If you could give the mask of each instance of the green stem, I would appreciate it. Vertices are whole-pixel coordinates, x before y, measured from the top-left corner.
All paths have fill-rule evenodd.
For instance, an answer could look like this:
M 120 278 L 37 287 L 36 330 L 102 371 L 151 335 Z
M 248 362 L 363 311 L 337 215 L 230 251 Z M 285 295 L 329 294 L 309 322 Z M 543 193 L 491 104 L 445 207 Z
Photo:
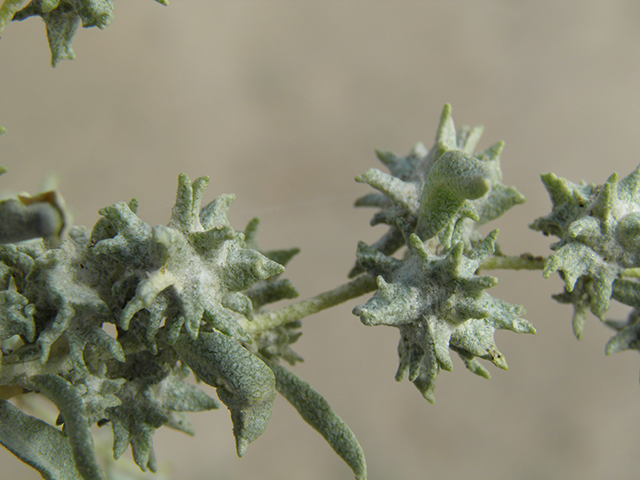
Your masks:
M 525 254 L 518 256 L 492 256 L 485 259 L 481 264 L 478 270 L 487 270 L 502 269 L 519 270 L 523 269 L 532 270 L 542 270 L 544 267 L 545 258 L 540 256 L 536 257 L 530 254 Z
M 623 274 L 625 277 L 636 278 L 640 278 L 640 268 L 629 268 L 624 270 Z
M 545 258 L 540 256 L 536 257 L 530 254 L 523 254 L 519 256 L 493 256 L 486 258 L 480 265 L 478 270 L 487 270 L 504 269 L 519 270 L 523 269 L 532 270 L 543 270 L 544 268 Z M 623 277 L 634 278 L 640 278 L 640 267 L 636 268 L 628 268 L 623 271 Z
M 251 322 L 243 320 L 240 323 L 244 330 L 251 335 L 255 335 L 276 327 L 283 325 L 342 303 L 370 292 L 377 289 L 376 279 L 372 275 L 364 274 L 347 283 L 333 289 L 310 298 L 260 315 L 256 315 Z
M 377 284 L 375 279 L 372 275 L 366 274 L 358 277 L 350 282 L 310 298 L 254 317 L 252 321 L 240 320 L 240 324 L 247 333 L 254 336 L 271 329 L 305 317 L 373 291 L 377 290 Z M 493 256 L 484 260 L 480 266 L 479 270 L 505 269 L 518 270 L 522 269 L 537 270 L 542 270 L 544 265 L 544 257 L 535 257 L 530 254 L 526 254 L 519 256 Z

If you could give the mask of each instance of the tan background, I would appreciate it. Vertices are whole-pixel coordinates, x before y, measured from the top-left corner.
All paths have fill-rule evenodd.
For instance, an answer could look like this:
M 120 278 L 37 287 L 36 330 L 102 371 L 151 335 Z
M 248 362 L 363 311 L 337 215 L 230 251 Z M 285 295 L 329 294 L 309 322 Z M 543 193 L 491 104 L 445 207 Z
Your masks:
M 137 196 L 141 204 L 139 215 L 151 225 L 167 222 L 179 172 L 212 176 L 207 199 L 228 191 L 238 194 L 229 218 L 238 230 L 254 215 L 260 215 L 262 248 L 299 246 L 303 251 L 286 272 L 305 298 L 340 284 L 352 263 L 357 240 L 375 241 L 385 229 L 367 226 L 372 211 L 352 209 L 353 199 L 372 190 L 352 180 L 370 167 L 382 167 L 373 156 L 376 146 L 405 155 L 418 139 L 430 146 L 443 104 L 450 101 L 457 124 L 485 124 L 482 148 L 502 138 L 507 144 L 502 160 L 505 184 L 516 185 L 529 201 L 496 222 L 504 252 L 548 254 L 548 239 L 526 227 L 551 206 L 537 174 L 551 170 L 572 180 L 602 182 L 615 170 L 624 176 L 637 166 L 640 125 L 640 3 L 633 1 L 566 2 L 500 1 L 381 1 L 289 2 L 174 0 L 167 9 L 149 0 L 116 1 L 116 19 L 106 30 L 79 30 L 74 45 L 78 58 L 51 70 L 44 26 L 38 18 L 7 26 L 0 42 L 0 124 L 9 130 L 0 140 L 1 163 L 10 168 L 0 187 L 35 192 L 47 171 L 59 174 L 61 189 L 79 224 L 93 225 L 100 207 Z M 349 311 L 365 298 L 307 319 L 297 350 L 306 361 L 294 370 L 321 391 L 356 433 L 367 455 L 371 479 L 634 479 L 640 474 L 640 397 L 638 356 L 627 352 L 607 358 L 602 351 L 611 332 L 591 316 L 581 343 L 571 335 L 571 309 L 548 298 L 561 289 L 558 277 L 543 282 L 540 272 L 497 273 L 501 283 L 490 293 L 525 307 L 538 332 L 535 337 L 499 332 L 496 338 L 511 367 L 507 373 L 490 366 L 490 382 L 470 374 L 456 358 L 454 372 L 439 375 L 435 406 L 429 405 L 409 382 L 395 383 L 397 331 L 363 326 Z M 350 479 L 350 471 L 282 398 L 278 398 L 269 428 L 240 461 L 235 454 L 228 411 L 191 415 L 198 433 L 194 438 L 163 428 L 154 437 L 160 464 L 171 470 L 173 479 Z M 0 478 L 36 479 L 40 477 L 2 449 Z

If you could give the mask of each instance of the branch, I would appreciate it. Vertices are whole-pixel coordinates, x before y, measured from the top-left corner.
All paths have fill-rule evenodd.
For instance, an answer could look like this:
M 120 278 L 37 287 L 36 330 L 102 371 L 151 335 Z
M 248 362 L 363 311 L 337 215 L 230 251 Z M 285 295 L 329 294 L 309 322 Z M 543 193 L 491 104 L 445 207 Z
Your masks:
M 528 253 L 517 256 L 492 256 L 485 259 L 481 264 L 478 270 L 489 270 L 502 269 L 519 270 L 523 269 L 532 270 L 543 270 L 544 266 L 545 258 L 541 256 L 534 256 Z
M 376 290 L 377 286 L 375 278 L 371 275 L 365 274 L 347 283 L 333 289 L 310 298 L 275 310 L 270 312 L 255 316 L 252 322 L 244 320 L 239 321 L 242 327 L 247 333 L 253 336 L 273 328 L 283 325 L 342 303 L 370 292 Z

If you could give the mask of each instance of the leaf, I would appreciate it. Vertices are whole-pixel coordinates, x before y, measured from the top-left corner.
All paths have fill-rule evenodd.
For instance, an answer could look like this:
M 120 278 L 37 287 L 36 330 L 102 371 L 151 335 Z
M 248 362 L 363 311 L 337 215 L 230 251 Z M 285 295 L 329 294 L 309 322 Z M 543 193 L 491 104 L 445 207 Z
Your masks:
M 40 16 L 45 23 L 47 31 L 47 35 L 51 53 L 51 64 L 54 68 L 60 60 L 75 58 L 75 54 L 72 48 L 73 39 L 80 24 L 81 20 L 77 13 L 74 9 L 58 8 L 49 11 L 40 4 L 45 2 L 32 1 L 29 5 L 15 14 L 14 20 L 23 20 L 31 16 L 36 15 Z
M 0 400 L 0 443 L 22 461 L 35 469 L 47 480 L 83 480 L 81 476 L 76 469 L 72 449 L 63 433 L 47 423 L 35 417 L 26 414 L 7 401 Z
M 518 317 L 525 312 L 520 308 L 493 297 L 484 291 L 495 285 L 498 279 L 490 276 L 476 275 L 482 260 L 493 253 L 498 231 L 494 230 L 469 251 L 464 253 L 464 242 L 460 241 L 453 248 L 435 253 L 415 233 L 409 236 L 409 251 L 402 261 L 389 257 L 361 243 L 357 253 L 359 263 L 371 274 L 377 276 L 378 292 L 363 305 L 356 306 L 353 311 L 365 325 L 387 325 L 399 328 L 401 338 L 398 347 L 400 363 L 395 379 L 400 380 L 407 375 L 428 401 L 434 403 L 435 380 L 440 370 L 452 370 L 449 348 L 458 353 L 472 372 L 487 378 L 489 373 L 472 360 L 476 356 L 490 361 L 500 368 L 506 369 L 506 361 L 495 345 L 494 332 L 499 328 L 521 333 L 535 333 L 535 329 L 525 320 Z
M 250 442 L 254 440 L 264 431 L 270 417 L 272 405 L 275 398 L 275 380 L 271 371 L 262 361 L 231 338 L 215 330 L 209 333 L 201 332 L 195 342 L 183 334 L 175 345 L 176 349 L 196 375 L 206 383 L 217 388 L 219 398 L 230 409 L 233 423 L 238 455 L 242 456 Z
M 93 438 L 89 426 L 84 403 L 77 389 L 65 379 L 56 375 L 44 374 L 34 376 L 29 379 L 31 383 L 57 406 L 65 422 L 65 431 L 72 453 L 76 467 L 82 478 L 89 480 L 97 480 L 106 479 L 105 475 L 97 461 L 94 450 Z
M 25 0 L 5 0 L 0 7 L 0 33 L 2 32 L 7 22 L 8 22 L 12 19 L 14 15 L 21 7 Z M 2 132 L 2 127 L 0 127 L 0 135 Z
M 27 299 L 18 292 L 11 290 L 0 291 L 0 340 L 5 340 L 14 335 L 21 335 L 25 337 L 27 341 L 32 342 L 35 340 L 35 326 L 33 318 L 33 314 L 35 310 L 35 306 L 29 304 Z
M 588 304 L 591 313 L 603 320 L 613 298 L 626 303 L 615 295 L 623 292 L 614 292 L 614 286 L 626 268 L 636 268 L 640 263 L 640 213 L 640 194 L 638 187 L 640 180 L 640 166 L 620 181 L 614 172 L 603 185 L 587 184 L 575 184 L 552 173 L 542 174 L 542 180 L 549 194 L 553 208 L 549 215 L 537 219 L 529 227 L 545 234 L 559 237 L 560 241 L 550 246 L 555 252 L 546 259 L 543 275 L 548 278 L 557 271 L 561 273 L 566 286 L 566 292 L 555 297 L 563 303 L 573 303 L 575 310 L 581 312 L 574 322 L 577 337 L 581 334 L 582 328 L 579 324 L 584 322 L 584 307 Z M 586 290 L 573 294 L 574 289 L 582 287 Z
M 65 219 L 55 204 L 44 199 L 35 197 L 27 204 L 23 198 L 19 199 L 12 198 L 0 201 L 0 216 L 3 220 L 0 230 L 0 243 L 6 243 L 17 242 L 34 238 L 52 238 L 57 237 L 64 226 Z
M 102 29 L 110 24 L 113 19 L 113 0 L 31 0 L 26 7 L 20 10 L 21 6 L 26 2 L 22 0 L 5 0 L 0 9 L 0 32 L 9 20 L 22 20 L 36 15 L 41 17 L 46 25 L 49 44 L 52 55 L 52 66 L 56 66 L 60 60 L 76 58 L 72 48 L 72 43 L 77 29 L 81 24 L 84 28 L 95 27 Z M 157 4 L 168 5 L 168 0 L 156 0 Z
M 104 417 L 111 421 L 114 435 L 113 451 L 115 460 L 119 458 L 131 444 L 134 462 L 144 471 L 156 471 L 156 458 L 153 447 L 153 435 L 157 429 L 165 425 L 193 436 L 194 431 L 187 418 L 179 412 L 196 412 L 218 408 L 218 403 L 195 386 L 185 383 L 184 379 L 189 373 L 188 368 L 180 369 L 175 366 L 175 351 L 163 348 L 156 356 L 146 351 L 127 355 L 125 364 L 112 362 L 109 375 L 115 378 L 128 380 L 114 394 L 118 404 L 110 406 L 106 402 L 112 403 L 113 397 L 99 402 L 107 406 Z M 99 389 L 104 392 L 104 388 Z
M 250 318 L 253 313 L 250 300 L 240 292 L 282 273 L 285 268 L 245 245 L 243 233 L 235 232 L 228 224 L 227 213 L 233 196 L 222 195 L 200 210 L 203 193 L 208 181 L 206 176 L 192 181 L 182 173 L 179 178 L 178 191 L 169 226 L 151 227 L 136 216 L 128 204 L 120 203 L 99 211 L 113 226 L 114 237 L 101 239 L 92 249 L 99 261 L 104 255 L 116 260 L 120 266 L 126 266 L 127 274 L 113 290 L 118 301 L 126 302 L 117 325 L 127 331 L 133 318 L 145 309 L 151 317 L 147 325 L 147 340 L 151 346 L 164 318 L 176 334 L 184 328 L 193 338 L 197 337 L 202 319 L 216 329 L 250 344 L 251 338 L 238 323 L 234 313 L 240 313 Z
M 333 410 L 327 401 L 314 389 L 307 383 L 288 370 L 276 364 L 270 365 L 275 375 L 277 389 L 296 409 L 305 421 L 323 436 L 336 453 L 344 460 L 354 473 L 357 480 L 366 480 L 367 476 L 366 462 L 363 451 L 354 434 L 347 425 Z
M 183 360 L 201 380 L 210 385 L 216 387 L 219 398 L 230 409 L 238 456 L 242 456 L 250 443 L 263 433 L 269 421 L 275 396 L 275 380 L 273 372 L 264 362 L 232 338 L 214 330 L 210 332 L 201 332 L 195 340 L 184 334 L 179 337 L 174 347 Z

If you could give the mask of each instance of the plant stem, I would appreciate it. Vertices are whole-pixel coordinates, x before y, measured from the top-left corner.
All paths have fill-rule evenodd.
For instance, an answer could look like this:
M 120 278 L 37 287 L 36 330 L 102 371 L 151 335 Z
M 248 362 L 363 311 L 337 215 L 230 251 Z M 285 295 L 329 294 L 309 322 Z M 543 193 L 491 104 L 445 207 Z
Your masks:
M 540 270 L 544 269 L 545 258 L 541 256 L 534 256 L 530 254 L 523 254 L 519 256 L 492 256 L 487 258 L 483 261 L 477 271 L 484 270 L 507 269 L 516 270 L 526 269 L 531 270 Z M 640 267 L 636 268 L 628 268 L 623 270 L 623 277 L 634 278 L 640 278 Z
M 636 278 L 640 278 L 640 268 L 629 268 L 624 270 L 623 274 L 625 277 Z
M 243 319 L 238 322 L 246 332 L 254 336 L 273 328 L 292 322 L 373 291 L 377 289 L 376 279 L 370 273 L 358 277 L 352 281 L 315 296 L 263 314 L 256 315 L 251 322 Z M 483 260 L 479 270 L 505 269 L 518 270 L 522 269 L 537 270 L 542 270 L 544 265 L 544 257 L 535 257 L 529 253 L 519 256 L 493 256 Z
M 376 279 L 372 275 L 364 274 L 349 282 L 333 289 L 310 298 L 260 315 L 256 315 L 252 321 L 241 320 L 239 324 L 251 335 L 256 335 L 268 330 L 291 322 L 358 297 L 377 289 Z
M 545 258 L 540 256 L 534 256 L 530 254 L 524 254 L 519 256 L 492 256 L 485 259 L 481 264 L 478 270 L 487 270 L 502 269 L 519 270 L 523 269 L 532 270 L 543 270 Z

